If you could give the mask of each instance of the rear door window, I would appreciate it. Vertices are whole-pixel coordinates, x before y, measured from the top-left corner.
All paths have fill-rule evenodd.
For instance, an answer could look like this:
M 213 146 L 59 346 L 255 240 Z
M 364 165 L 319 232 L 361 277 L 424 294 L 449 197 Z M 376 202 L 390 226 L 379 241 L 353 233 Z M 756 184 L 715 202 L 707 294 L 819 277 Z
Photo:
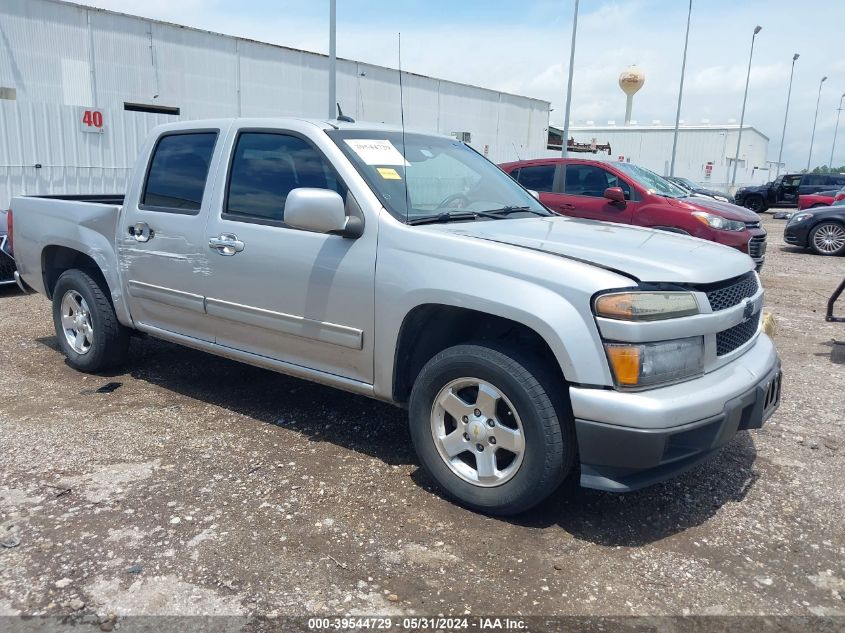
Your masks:
M 150 210 L 180 213 L 197 213 L 201 207 L 209 169 L 217 136 L 216 132 L 166 134 L 160 138 L 153 152 L 141 201 L 141 207 Z
M 546 165 L 539 165 L 525 166 L 520 168 L 518 176 L 518 181 L 524 188 L 540 192 L 552 192 L 554 189 L 554 182 L 556 167 L 555 163 Z

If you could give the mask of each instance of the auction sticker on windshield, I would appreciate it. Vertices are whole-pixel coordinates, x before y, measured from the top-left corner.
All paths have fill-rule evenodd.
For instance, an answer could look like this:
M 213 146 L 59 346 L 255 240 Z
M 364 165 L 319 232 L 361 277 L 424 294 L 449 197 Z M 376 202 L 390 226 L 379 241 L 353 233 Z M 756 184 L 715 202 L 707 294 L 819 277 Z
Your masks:
M 383 179 L 394 180 L 401 180 L 401 177 L 395 169 L 391 168 L 380 167 L 376 169 Z
M 402 165 L 409 166 L 402 155 L 389 140 L 363 139 L 344 139 L 345 143 L 358 155 L 365 164 L 373 166 L 376 165 Z

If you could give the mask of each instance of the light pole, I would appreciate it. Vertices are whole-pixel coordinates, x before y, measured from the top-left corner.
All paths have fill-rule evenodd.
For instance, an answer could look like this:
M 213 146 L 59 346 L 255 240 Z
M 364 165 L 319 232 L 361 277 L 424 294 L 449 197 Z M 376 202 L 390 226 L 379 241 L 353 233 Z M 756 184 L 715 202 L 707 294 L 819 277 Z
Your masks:
M 735 184 L 743 126 L 746 106 L 747 96 L 750 78 L 750 74 L 755 38 L 762 28 L 758 24 L 754 29 L 752 37 L 746 82 L 740 121 L 736 151 L 731 182 L 732 188 Z
M 575 0 L 574 5 L 574 11 L 570 58 L 569 63 L 568 83 L 565 110 L 565 118 L 563 130 L 562 147 L 562 158 L 567 156 L 568 147 L 569 124 L 573 80 L 576 38 L 579 0 Z
M 824 76 L 821 80 L 819 85 L 819 89 L 817 99 L 817 104 L 812 131 L 811 138 L 810 149 L 808 157 L 807 167 L 806 172 L 810 170 L 811 159 L 813 150 L 815 132 L 819 107 L 820 99 L 821 92 L 823 84 L 826 80 L 828 76 Z
M 328 107 L 328 115 L 329 119 L 334 119 L 337 117 L 336 108 L 336 33 L 336 0 L 330 0 L 330 18 L 329 41 L 329 74 Z
M 674 176 L 675 161 L 679 129 L 683 88 L 689 35 L 691 16 L 692 4 L 692 0 L 689 3 L 688 16 L 681 72 L 675 125 L 672 151 L 670 167 L 670 176 Z
M 834 152 L 836 143 L 836 139 L 838 131 L 839 120 L 842 109 L 842 103 L 845 98 L 845 94 L 844 92 L 840 99 L 840 103 L 837 109 L 837 116 L 834 134 L 830 160 L 828 165 L 832 170 L 833 166 Z
M 785 139 L 785 134 L 787 123 L 788 114 L 791 95 L 791 90 L 793 79 L 795 63 L 800 56 L 797 52 L 793 56 L 788 91 L 784 121 L 782 135 L 782 139 L 780 147 L 776 172 L 776 177 L 778 176 L 782 159 L 782 156 Z

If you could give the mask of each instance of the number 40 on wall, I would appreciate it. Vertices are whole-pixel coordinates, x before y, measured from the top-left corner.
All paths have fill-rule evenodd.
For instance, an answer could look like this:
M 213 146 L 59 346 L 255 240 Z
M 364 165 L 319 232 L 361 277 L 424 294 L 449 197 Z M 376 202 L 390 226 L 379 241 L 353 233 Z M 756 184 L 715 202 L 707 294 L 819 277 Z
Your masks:
M 78 118 L 82 132 L 99 133 L 105 132 L 104 119 L 103 111 L 88 108 L 79 108 L 78 113 Z

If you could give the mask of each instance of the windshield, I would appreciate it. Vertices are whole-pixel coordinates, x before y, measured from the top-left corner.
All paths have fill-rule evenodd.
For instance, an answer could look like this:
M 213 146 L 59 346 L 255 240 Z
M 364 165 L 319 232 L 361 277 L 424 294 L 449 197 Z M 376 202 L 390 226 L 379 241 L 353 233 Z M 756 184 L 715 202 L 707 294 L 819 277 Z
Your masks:
M 688 192 L 653 172 L 633 164 L 620 162 L 612 164 L 617 168 L 630 176 L 638 183 L 647 189 L 650 193 L 670 198 L 680 198 L 688 196 Z
M 551 215 L 536 199 L 493 164 L 463 143 L 453 139 L 410 133 L 405 133 L 404 146 L 401 131 L 331 130 L 326 132 L 349 159 L 393 216 L 403 221 L 413 221 L 443 214 L 445 222 L 451 219 L 473 220 L 491 217 L 477 214 L 492 211 L 507 211 L 509 217 L 525 217 L 539 215 Z

